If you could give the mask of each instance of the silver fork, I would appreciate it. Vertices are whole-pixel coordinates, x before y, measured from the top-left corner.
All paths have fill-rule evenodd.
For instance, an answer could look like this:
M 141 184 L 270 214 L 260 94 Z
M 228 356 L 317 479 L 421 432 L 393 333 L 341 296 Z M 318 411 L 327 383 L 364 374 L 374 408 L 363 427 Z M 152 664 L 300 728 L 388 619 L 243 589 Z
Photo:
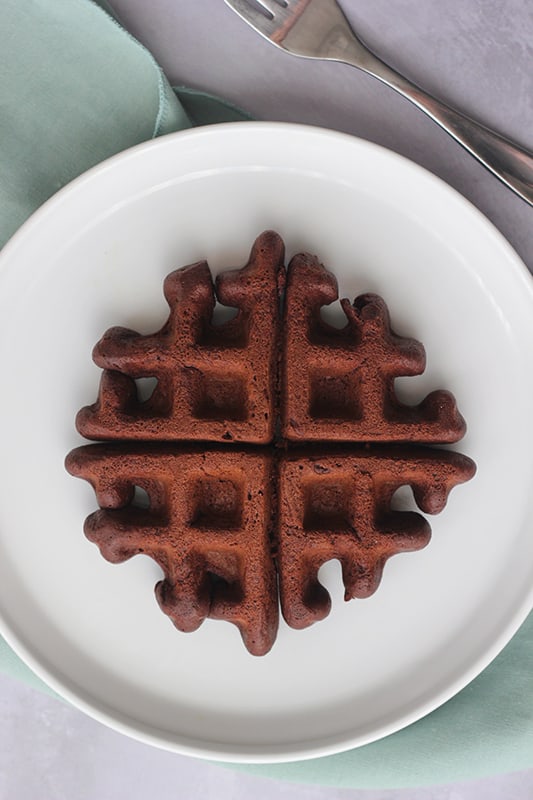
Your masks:
M 278 47 L 292 54 L 309 58 L 331 60 L 347 63 L 373 76 L 398 92 L 427 114 L 505 184 L 529 204 L 533 206 L 533 154 L 504 137 L 436 99 L 387 65 L 365 46 L 352 29 L 336 0 L 224 0 L 227 4 L 256 31 Z

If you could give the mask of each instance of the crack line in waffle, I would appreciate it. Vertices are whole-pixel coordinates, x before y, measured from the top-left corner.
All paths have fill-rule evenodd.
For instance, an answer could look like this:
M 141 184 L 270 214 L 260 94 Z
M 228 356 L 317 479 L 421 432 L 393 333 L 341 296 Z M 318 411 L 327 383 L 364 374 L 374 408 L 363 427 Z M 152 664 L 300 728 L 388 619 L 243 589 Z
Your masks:
M 235 623 L 250 654 L 263 655 L 274 645 L 278 626 L 278 592 L 284 618 L 292 628 L 304 628 L 329 614 L 331 599 L 316 577 L 320 566 L 333 558 L 341 562 L 346 599 L 370 596 L 378 587 L 385 562 L 392 554 L 424 548 L 432 533 L 426 519 L 416 512 L 393 510 L 393 495 L 400 486 L 411 485 L 417 506 L 426 513 L 440 513 L 452 488 L 474 476 L 475 464 L 464 455 L 423 445 L 458 441 L 467 428 L 449 391 L 434 391 L 417 406 L 405 406 L 395 397 L 394 378 L 423 373 L 426 353 L 418 341 L 396 335 L 391 329 L 387 307 L 380 297 L 369 294 L 340 302 L 347 321 L 341 330 L 322 320 L 320 309 L 338 298 L 336 279 L 312 256 L 300 253 L 292 259 L 285 274 L 283 241 L 269 230 L 257 238 L 245 267 L 220 274 L 214 286 L 206 261 L 174 271 L 165 279 L 164 290 L 171 314 L 159 332 L 145 337 L 126 328 L 110 328 L 94 348 L 93 359 L 103 369 L 98 401 L 77 413 L 77 430 L 87 438 L 111 442 L 77 448 L 66 457 L 67 471 L 92 483 L 101 509 L 87 518 L 84 531 L 110 562 L 121 562 L 141 552 L 152 557 L 163 570 L 163 579 L 155 586 L 158 603 L 180 631 L 193 631 L 208 617 Z M 212 322 L 216 301 L 237 309 L 236 317 L 218 326 Z M 135 380 L 158 379 L 150 398 L 142 400 Z M 136 500 L 136 486 L 147 494 L 144 505 Z

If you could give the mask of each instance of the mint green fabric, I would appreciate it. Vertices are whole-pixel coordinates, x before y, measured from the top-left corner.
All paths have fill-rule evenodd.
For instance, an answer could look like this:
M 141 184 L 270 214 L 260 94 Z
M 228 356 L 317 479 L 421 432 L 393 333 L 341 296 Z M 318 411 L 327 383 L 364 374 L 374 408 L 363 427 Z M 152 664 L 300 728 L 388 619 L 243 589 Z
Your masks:
M 241 120 L 248 116 L 224 102 L 205 93 L 192 92 L 183 86 L 173 90 L 151 54 L 122 28 L 101 6 L 88 0 L 2 0 L 0 7 L 0 32 L 2 43 L 0 60 L 0 247 L 32 212 L 61 187 L 93 165 L 118 152 L 153 137 L 201 124 Z
M 57 696 L 54 691 L 39 679 L 17 656 L 2 637 L 0 637 L 0 671 L 9 676 L 22 680 L 31 686 L 52 696 Z
M 172 89 L 149 52 L 119 26 L 107 13 L 105 0 L 98 5 L 88 0 L 1 0 L 0 13 L 0 247 L 39 205 L 78 174 L 113 154 L 156 136 L 195 125 L 242 119 L 245 115 L 217 98 L 182 87 Z M 494 663 L 479 677 L 451 701 L 416 724 L 377 743 L 336 756 L 288 765 L 245 767 L 262 775 L 340 786 L 386 788 L 438 783 L 533 767 L 533 615 Z M 0 638 L 0 671 L 53 694 L 15 655 Z

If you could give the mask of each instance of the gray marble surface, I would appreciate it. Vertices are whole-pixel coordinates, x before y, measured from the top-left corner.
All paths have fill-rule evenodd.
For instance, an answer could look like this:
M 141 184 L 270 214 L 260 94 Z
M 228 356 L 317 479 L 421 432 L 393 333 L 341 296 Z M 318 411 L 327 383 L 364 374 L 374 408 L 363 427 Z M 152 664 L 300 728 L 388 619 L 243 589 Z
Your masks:
M 306 62 L 285 55 L 257 37 L 219 0 L 114 0 L 113 4 L 126 27 L 150 48 L 173 82 L 220 94 L 262 119 L 301 122 L 337 129 L 372 140 L 408 157 L 446 180 L 485 213 L 512 243 L 529 268 L 533 269 L 532 209 L 506 189 L 423 114 L 371 78 L 343 65 Z M 158 751 L 119 735 L 60 702 L 9 679 L 0 676 L 0 799 L 48 798 L 52 800 L 140 800 L 152 794 L 161 800 L 207 798 L 227 799 L 285 797 L 310 800 L 527 800 L 533 796 L 533 771 L 476 782 L 416 790 L 375 792 L 299 786 L 253 777 L 215 765 Z M 533 2 L 527 0 L 372 0 L 342 0 L 346 14 L 364 38 L 380 55 L 428 90 L 533 149 Z

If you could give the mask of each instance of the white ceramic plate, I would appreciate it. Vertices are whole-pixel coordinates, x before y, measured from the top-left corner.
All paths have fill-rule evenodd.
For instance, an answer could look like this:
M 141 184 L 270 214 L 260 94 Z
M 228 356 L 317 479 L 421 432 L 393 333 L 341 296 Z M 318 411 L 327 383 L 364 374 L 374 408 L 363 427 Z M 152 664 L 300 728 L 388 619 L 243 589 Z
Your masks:
M 236 761 L 282 761 L 322 755 L 367 743 L 407 725 L 444 702 L 480 672 L 507 642 L 533 605 L 533 538 L 531 531 L 533 348 L 533 301 L 530 275 L 511 248 L 483 216 L 449 187 L 412 163 L 371 144 L 332 132 L 279 124 L 242 123 L 172 135 L 121 154 L 78 179 L 41 208 L 6 247 L 0 259 L 0 358 L 4 383 L 1 418 L 0 599 L 2 633 L 29 665 L 62 695 L 99 720 L 140 739 L 177 751 Z M 100 373 L 90 360 L 92 346 L 108 326 L 119 324 L 149 332 L 160 326 L 166 315 L 161 280 L 174 268 L 207 256 L 214 271 L 243 264 L 256 234 L 273 227 L 284 237 L 289 255 L 302 249 L 316 253 L 336 273 L 343 296 L 373 290 L 387 299 L 396 331 L 424 341 L 429 365 L 423 377 L 399 380 L 404 396 L 415 400 L 436 387 L 451 389 L 470 428 L 457 448 L 478 462 L 476 479 L 453 490 L 446 511 L 432 520 L 433 540 L 425 550 L 391 559 L 378 592 L 368 600 L 343 603 L 339 567 L 333 562 L 321 571 L 334 600 L 329 619 L 303 632 L 282 625 L 273 651 L 261 659 L 248 655 L 234 626 L 209 620 L 194 634 L 179 634 L 158 608 L 152 592 L 160 572 L 151 560 L 140 556 L 120 566 L 108 564 L 82 534 L 83 518 L 96 507 L 90 486 L 65 474 L 65 453 L 81 442 L 73 427 L 77 409 L 95 398 Z

